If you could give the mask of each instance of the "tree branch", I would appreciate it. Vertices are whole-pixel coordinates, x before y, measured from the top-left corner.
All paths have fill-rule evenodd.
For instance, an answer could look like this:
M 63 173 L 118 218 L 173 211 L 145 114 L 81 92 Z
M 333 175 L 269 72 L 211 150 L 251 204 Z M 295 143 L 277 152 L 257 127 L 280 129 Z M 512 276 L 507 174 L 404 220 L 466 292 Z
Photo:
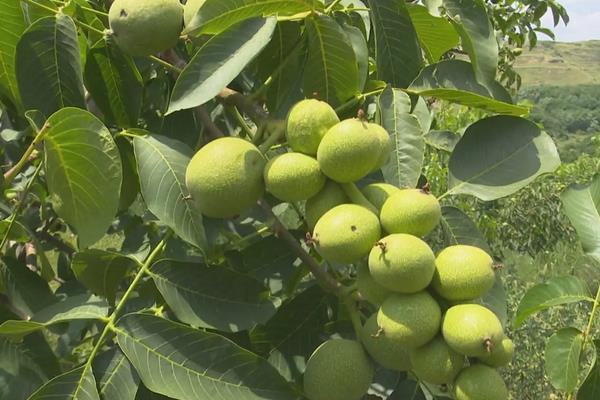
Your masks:
M 209 139 L 212 140 L 225 136 L 211 118 L 211 117 L 207 110 L 204 106 L 196 107 L 196 114 L 205 130 Z
M 255 102 L 249 97 L 229 88 L 225 88 L 219 93 L 218 97 L 221 102 L 226 105 L 234 106 L 249 116 L 257 125 L 269 119 L 268 113 L 259 104 Z

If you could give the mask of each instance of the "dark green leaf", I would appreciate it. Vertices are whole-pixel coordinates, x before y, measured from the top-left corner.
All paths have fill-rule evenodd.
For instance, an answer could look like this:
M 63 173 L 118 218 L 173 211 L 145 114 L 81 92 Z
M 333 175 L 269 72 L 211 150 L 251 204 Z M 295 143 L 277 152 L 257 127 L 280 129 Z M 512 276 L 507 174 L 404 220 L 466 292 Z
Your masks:
M 179 320 L 196 327 L 214 328 L 218 330 L 235 332 L 246 330 L 269 320 L 276 312 L 276 302 L 269 298 L 267 288 L 259 282 L 247 276 L 223 267 L 209 267 L 205 265 L 178 262 L 170 260 L 163 260 L 153 265 L 149 273 L 167 303 Z
M 584 251 L 600 262 L 600 175 L 597 175 L 593 182 L 588 185 L 574 185 L 564 192 L 561 197 L 564 207 L 564 211 L 575 228 L 582 243 Z
M 28 355 L 26 350 L 23 345 L 14 343 L 6 338 L 0 338 L 0 398 L 8 400 L 19 400 L 28 398 L 31 393 L 38 387 L 42 385 L 47 378 L 40 368 Z
M 77 279 L 86 286 L 89 290 L 98 295 L 106 297 L 111 304 L 114 304 L 116 292 L 121 282 L 126 275 L 137 266 L 137 262 L 133 259 L 115 252 L 93 249 L 82 252 L 75 253 L 72 260 L 71 267 Z
M 388 86 L 379 98 L 381 124 L 390 134 L 393 147 L 389 161 L 382 168 L 385 181 L 401 188 L 414 188 L 419 180 L 424 159 L 425 144 L 422 129 L 418 120 L 415 116 L 406 112 L 407 104 L 410 111 L 410 98 L 403 92 Z
M 428 106 L 426 100 L 422 97 L 418 97 L 417 101 L 414 104 L 413 109 L 411 113 L 417 118 L 419 122 L 423 132 L 425 133 L 429 132 L 430 129 L 433 122 L 433 115 Z
M 185 33 L 192 33 L 197 35 L 204 34 L 218 34 L 235 24 L 248 19 L 258 17 L 264 17 L 273 15 L 284 16 L 293 15 L 314 10 L 322 10 L 323 6 L 322 2 L 315 0 L 207 0 L 201 7 L 200 12 L 193 18 L 186 28 Z
M 480 108 L 491 112 L 518 116 L 527 115 L 529 111 L 528 107 L 519 106 L 506 102 L 505 95 L 499 99 L 493 98 L 493 93 L 488 89 L 476 81 L 471 64 L 460 60 L 447 60 L 425 67 L 406 91 L 412 94 L 423 96 L 431 96 L 470 107 Z
M 16 55 L 16 74 L 21 98 L 25 109 L 36 109 L 48 116 L 62 108 L 71 106 L 85 108 L 82 72 L 76 26 L 71 18 L 63 14 L 59 14 L 55 17 L 45 17 L 35 22 L 26 30 L 17 44 Z
M 110 350 L 97 356 L 93 363 L 93 370 L 101 400 L 135 400 L 139 384 L 139 377 L 127 359 L 116 346 Z
M 595 400 L 600 398 L 600 362 L 599 364 L 597 355 L 594 359 L 595 361 L 590 372 L 587 377 L 584 381 L 577 393 L 577 400 Z M 595 348 L 594 351 L 597 352 L 600 348 L 600 341 L 597 340 L 593 342 Z
M 375 38 L 377 70 L 378 79 L 386 82 L 396 88 L 406 88 L 418 74 L 422 65 L 422 54 L 417 34 L 404 0 L 369 0 Z
M 139 116 L 142 101 L 143 87 L 142 77 L 132 59 L 126 55 L 115 45 L 100 40 L 88 51 L 85 68 L 85 84 L 101 111 L 108 120 L 122 128 L 135 127 Z
M 117 147 L 110 133 L 100 120 L 87 111 L 74 108 L 64 108 L 51 116 L 47 122 L 49 126 L 45 135 L 46 179 L 55 210 L 60 217 L 73 226 L 78 235 L 80 247 L 87 247 L 94 243 L 104 235 L 116 215 L 118 207 L 122 180 L 122 166 Z
M 347 34 L 337 22 L 330 17 L 322 15 L 316 15 L 306 20 L 306 31 L 308 35 L 308 58 L 304 75 L 304 92 L 306 97 L 316 93 L 320 98 L 336 107 L 357 94 L 359 82 L 358 69 L 355 53 Z
M 199 330 L 154 316 L 141 314 L 130 314 L 121 318 L 116 326 L 118 344 L 135 368 L 144 384 L 151 391 L 182 400 L 262 400 L 266 398 L 281 400 L 292 400 L 298 397 L 287 383 L 267 361 L 240 347 L 220 335 Z
M 583 344 L 583 337 L 582 332 L 574 328 L 565 328 L 560 330 L 550 337 L 545 350 L 545 370 L 550 382 L 556 389 L 567 392 L 573 392 L 577 385 L 580 366 L 580 360 Z
M 458 34 L 450 22 L 444 18 L 431 15 L 428 11 L 426 7 L 411 3 L 408 7 L 409 14 L 418 36 L 420 43 L 429 62 L 434 63 L 440 60 L 443 54 L 450 50 L 458 45 L 460 38 Z
M 497 199 L 514 193 L 530 183 L 541 174 L 553 172 L 560 164 L 560 159 L 554 143 L 550 137 L 531 121 L 522 118 L 509 116 L 495 116 L 480 120 L 469 126 L 455 148 L 449 162 L 449 194 L 471 194 L 485 201 Z
M 0 40 L 0 92 L 12 101 L 15 105 L 20 106 L 20 97 L 18 89 L 15 68 L 15 59 L 16 47 L 20 37 L 26 28 L 25 20 L 20 2 L 16 1 L 1 1 L 0 6 L 0 36 L 3 40 Z
M 424 135 L 424 139 L 427 144 L 437 149 L 445 151 L 451 153 L 454 149 L 456 145 L 459 141 L 461 137 L 457 134 L 453 132 L 437 130 L 433 130 L 428 132 Z
M 137 173 L 137 166 L 133 147 L 132 143 L 122 137 L 115 139 L 121 159 L 123 171 L 123 182 L 121 186 L 119 205 L 119 211 L 125 211 L 130 207 L 137 198 L 140 191 L 140 186 L 139 177 Z
M 552 307 L 576 302 L 587 301 L 593 302 L 586 283 L 574 276 L 566 276 L 564 277 L 554 278 L 545 283 L 540 284 L 535 286 L 528 291 L 520 302 L 518 307 L 514 324 L 518 328 L 529 316 Z
M 54 378 L 48 382 L 31 395 L 28 400 L 46 400 L 50 399 L 57 400 L 100 400 L 94 376 L 92 372 L 92 368 L 86 368 L 82 366 Z
M 195 54 L 180 75 L 173 89 L 167 113 L 169 114 L 179 110 L 191 108 L 204 104 L 215 96 L 229 84 L 261 51 L 268 44 L 276 26 L 276 18 L 255 18 L 244 21 L 213 37 Z
M 184 240 L 202 249 L 206 247 L 206 240 L 201 213 L 195 209 L 192 202 L 185 200 L 188 193 L 185 184 L 185 172 L 192 155 L 192 150 L 182 143 L 163 136 L 153 135 L 135 136 L 134 146 L 140 180 L 141 192 L 150 211 Z
M 358 68 L 358 90 L 361 91 L 365 86 L 369 73 L 369 51 L 367 42 L 363 34 L 360 29 L 354 26 L 344 23 L 342 27 L 347 36 L 352 47 L 353 48 Z

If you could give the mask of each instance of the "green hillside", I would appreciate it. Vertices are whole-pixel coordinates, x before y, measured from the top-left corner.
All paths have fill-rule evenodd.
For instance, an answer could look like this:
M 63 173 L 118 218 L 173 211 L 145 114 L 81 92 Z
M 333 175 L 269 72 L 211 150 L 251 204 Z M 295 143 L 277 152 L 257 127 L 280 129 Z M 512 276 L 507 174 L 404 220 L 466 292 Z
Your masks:
M 527 51 L 518 59 L 517 68 L 523 79 L 523 86 L 548 85 L 561 85 L 600 84 L 600 39 L 582 42 L 566 43 L 545 41 L 538 43 L 538 46 L 531 51 Z

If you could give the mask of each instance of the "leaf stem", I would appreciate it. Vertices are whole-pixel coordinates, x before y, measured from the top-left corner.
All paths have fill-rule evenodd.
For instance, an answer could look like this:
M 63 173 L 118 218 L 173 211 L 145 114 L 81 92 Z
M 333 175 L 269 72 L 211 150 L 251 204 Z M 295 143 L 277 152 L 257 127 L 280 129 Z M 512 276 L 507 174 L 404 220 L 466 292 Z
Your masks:
M 599 283 L 594 301 L 594 302 L 589 318 L 587 326 L 583 333 L 583 337 L 582 348 L 585 352 L 585 349 L 589 340 L 592 330 L 594 326 L 595 317 L 597 313 L 600 302 L 600 285 Z M 573 394 L 569 393 L 567 399 L 573 399 Z
M 38 7 L 45 10 L 56 14 L 57 12 L 58 14 L 58 10 L 52 8 L 42 4 L 35 2 L 37 1 L 31 0 L 23 0 L 27 3 Z
M 285 133 L 285 127 L 282 122 L 282 126 L 277 126 L 274 130 L 259 147 L 259 149 L 263 154 L 270 150 L 271 147 L 284 137 Z
M 236 120 L 242 129 L 242 130 L 246 136 L 247 135 L 252 141 L 254 138 L 254 133 L 245 120 L 241 114 L 236 106 L 230 106 L 228 108 L 233 116 Z
M 333 10 L 341 1 L 342 0 L 335 0 L 324 10 L 325 14 L 330 14 Z
M 15 165 L 14 167 L 4 174 L 5 185 L 8 186 L 21 171 L 30 159 L 30 157 L 38 144 L 42 141 L 47 132 L 49 126 L 46 122 L 42 128 L 37 134 L 20 159 Z
M 62 11 L 59 9 L 55 9 L 39 3 L 33 0 L 23 0 L 27 3 L 36 6 L 52 13 L 57 14 Z M 105 35 L 105 31 L 100 30 L 94 27 L 84 23 L 76 19 L 73 19 L 74 23 L 79 26 L 88 30 L 91 31 L 95 32 L 101 35 Z
M 352 291 L 349 290 L 341 296 L 342 300 L 346 307 L 350 317 L 357 339 L 360 340 L 362 329 L 362 324 L 359 311 L 356 306 L 356 302 L 352 296 Z
M 379 216 L 379 211 L 364 195 L 357 187 L 356 184 L 351 182 L 352 183 L 340 183 L 340 185 L 348 197 L 353 203 L 364 207 L 368 209 L 376 215 Z
M 153 55 L 149 55 L 148 58 L 153 61 L 176 73 L 181 74 L 183 70 L 170 63 L 160 58 Z

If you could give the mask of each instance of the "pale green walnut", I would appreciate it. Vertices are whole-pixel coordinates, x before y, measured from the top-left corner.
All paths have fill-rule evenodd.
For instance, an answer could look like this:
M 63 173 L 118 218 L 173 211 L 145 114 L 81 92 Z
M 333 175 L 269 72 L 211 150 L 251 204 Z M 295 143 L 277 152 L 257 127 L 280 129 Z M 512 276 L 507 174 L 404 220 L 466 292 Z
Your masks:
M 374 245 L 380 238 L 381 230 L 377 216 L 364 207 L 352 204 L 342 204 L 326 212 L 318 221 L 314 229 L 313 238 L 317 249 L 324 259 L 333 262 L 346 264 L 355 262 L 366 256 Z
M 297 201 L 307 199 L 317 194 L 322 189 L 326 182 L 326 178 L 320 170 L 317 160 L 312 157 L 299 153 L 287 153 L 276 156 L 267 163 L 264 172 L 264 178 L 267 190 L 276 197 L 284 201 Z
M 446 248 L 440 252 L 436 259 L 436 270 L 432 282 L 432 286 L 439 295 L 451 301 L 457 301 L 470 300 L 481 297 L 487 293 L 493 286 L 495 282 L 495 275 L 493 267 L 493 259 L 483 250 L 477 247 L 465 245 L 454 245 Z
M 388 233 L 406 233 L 421 237 L 426 235 L 434 229 L 439 224 L 441 217 L 441 207 L 436 197 L 420 189 L 404 189 L 388 198 L 381 210 L 380 216 L 382 225 Z
M 380 142 L 380 155 L 374 169 L 375 170 L 382 168 L 389 160 L 392 149 L 392 142 L 389 133 L 381 126 L 377 124 L 373 123 L 369 123 L 368 126 L 369 130 L 375 135 L 377 136 Z
M 334 109 L 328 103 L 314 99 L 307 99 L 299 102 L 289 112 L 286 125 L 286 136 L 288 144 L 294 151 L 300 152 L 315 156 L 322 139 L 330 128 L 339 123 L 339 119 Z
M 191 199 L 197 207 L 204 215 L 215 218 L 230 218 L 236 216 L 252 207 L 264 193 L 263 171 L 266 163 L 264 156 L 254 145 L 240 138 L 226 137 L 210 142 L 200 149 L 194 156 L 187 167 L 185 180 Z
M 465 363 L 465 357 L 451 349 L 447 344 L 442 337 L 438 335 L 437 337 L 423 346 L 411 350 L 410 355 L 412 370 L 419 380 L 438 385 L 447 384 L 452 384 L 455 378 L 462 369 Z
M 380 211 L 383 205 L 388 198 L 394 194 L 400 192 L 400 189 L 393 185 L 385 183 L 372 183 L 362 188 L 361 191 L 363 194 L 372 205 Z
M 426 292 L 422 291 L 414 294 L 394 294 L 388 297 L 380 308 L 377 314 L 377 322 L 384 335 L 391 340 L 396 341 L 399 345 L 411 348 L 422 346 L 431 340 L 438 334 L 441 320 L 441 311 L 439 306 L 433 297 Z
M 310 357 L 307 363 L 303 381 L 305 396 L 311 400 L 360 400 L 367 391 L 372 381 L 374 374 L 374 367 L 360 343 L 354 340 L 334 339 L 325 342 L 316 349 Z
M 499 346 L 493 348 L 491 352 L 479 358 L 481 361 L 490 366 L 497 368 L 503 367 L 507 365 L 512 361 L 514 353 L 514 345 L 513 341 L 509 338 L 505 336 L 502 340 Z
M 442 333 L 448 345 L 456 351 L 470 357 L 484 357 L 500 346 L 504 336 L 503 328 L 497 316 L 487 308 L 477 304 L 462 304 L 451 307 L 447 310 L 442 323 Z
M 109 11 L 109 22 L 113 37 L 118 45 L 125 53 L 135 56 L 145 56 L 169 49 L 176 45 L 183 27 L 183 7 L 178 0 L 115 0 L 112 4 Z
M 317 222 L 325 213 L 336 206 L 349 202 L 348 197 L 338 183 L 328 180 L 322 190 L 317 194 L 306 201 L 305 212 L 305 218 L 310 229 L 313 230 Z
M 317 156 L 321 169 L 325 175 L 338 182 L 344 183 L 355 182 L 370 173 L 377 165 L 380 160 L 382 144 L 380 138 L 369 127 L 369 123 L 358 119 L 347 119 L 335 125 L 327 131 L 318 148 Z
M 365 263 L 360 263 L 357 269 L 357 277 L 356 282 L 358 290 L 362 297 L 373 305 L 380 306 L 391 293 L 391 291 L 381 285 L 374 280 L 370 274 L 368 265 Z
M 201 7 L 207 0 L 187 0 L 187 2 L 184 6 L 184 24 L 187 28 L 192 21 L 192 20 L 196 15 Z
M 377 314 L 373 314 L 364 324 L 361 334 L 361 339 L 365 348 L 374 361 L 385 368 L 400 371 L 407 371 L 411 369 L 409 353 L 409 349 L 396 341 L 388 338 L 381 333 L 377 321 Z
M 376 282 L 392 291 L 400 293 L 416 293 L 426 288 L 431 282 L 435 269 L 435 256 L 427 243 L 415 236 L 404 234 L 391 234 L 381 239 L 371 250 L 368 261 L 371 275 Z
M 456 400 L 508 400 L 509 397 L 508 390 L 504 381 L 498 372 L 494 369 L 488 366 L 477 364 L 464 369 L 458 376 L 454 384 L 454 395 Z

